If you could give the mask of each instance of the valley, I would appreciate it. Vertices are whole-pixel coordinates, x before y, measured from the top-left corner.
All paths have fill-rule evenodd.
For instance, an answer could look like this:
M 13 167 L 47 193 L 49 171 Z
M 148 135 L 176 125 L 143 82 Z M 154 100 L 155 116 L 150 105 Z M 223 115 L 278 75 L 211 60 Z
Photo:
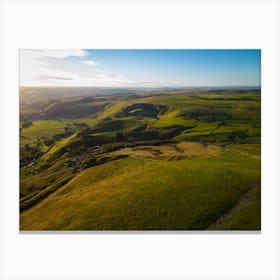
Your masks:
M 20 230 L 261 230 L 261 186 L 260 182 L 261 170 L 261 95 L 259 89 L 241 88 L 184 89 L 170 90 L 159 89 L 151 91 L 131 90 L 122 93 L 121 90 L 104 94 L 104 90 L 93 94 L 76 89 L 69 95 L 65 94 L 66 90 L 47 89 L 47 95 L 43 98 L 44 88 L 22 88 L 20 92 Z M 31 98 L 36 92 L 40 92 L 40 98 Z

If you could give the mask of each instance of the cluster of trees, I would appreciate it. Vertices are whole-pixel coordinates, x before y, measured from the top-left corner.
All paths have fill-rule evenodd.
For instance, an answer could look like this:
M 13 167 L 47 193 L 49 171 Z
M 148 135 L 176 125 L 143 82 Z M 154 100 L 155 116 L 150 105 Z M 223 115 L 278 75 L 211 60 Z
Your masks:
M 34 145 L 26 144 L 25 145 L 20 147 L 20 167 L 26 166 L 30 164 L 35 163 L 42 154 L 42 151 L 40 145 L 42 144 L 38 143 Z
M 21 124 L 20 131 L 21 133 L 22 129 L 27 128 L 31 126 L 33 125 L 31 124 L 33 124 L 31 120 L 23 120 Z
M 248 136 L 246 132 L 240 131 L 236 131 L 238 132 L 233 132 L 229 134 L 228 139 L 230 142 L 235 143 L 247 143 L 248 139 Z

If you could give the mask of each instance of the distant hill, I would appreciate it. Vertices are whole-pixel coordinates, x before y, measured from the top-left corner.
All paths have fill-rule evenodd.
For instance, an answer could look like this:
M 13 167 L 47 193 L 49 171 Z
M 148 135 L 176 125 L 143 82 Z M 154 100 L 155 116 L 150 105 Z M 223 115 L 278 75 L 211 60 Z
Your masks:
M 116 94 L 133 94 L 141 92 L 170 91 L 195 90 L 206 90 L 216 92 L 221 92 L 225 90 L 232 93 L 248 92 L 250 90 L 257 93 L 260 92 L 260 88 L 256 87 L 186 87 L 179 87 L 149 88 L 145 88 L 141 87 L 137 88 L 126 88 L 94 87 L 20 87 L 20 102 L 27 101 L 38 101 L 43 99 L 58 98 L 81 97 L 86 96 L 107 95 Z
M 76 97 L 89 96 L 109 94 L 133 93 L 137 92 L 135 89 L 115 88 L 105 88 L 83 87 L 20 87 L 20 100 L 29 101 L 27 100 L 33 101 L 52 98 L 59 98 Z

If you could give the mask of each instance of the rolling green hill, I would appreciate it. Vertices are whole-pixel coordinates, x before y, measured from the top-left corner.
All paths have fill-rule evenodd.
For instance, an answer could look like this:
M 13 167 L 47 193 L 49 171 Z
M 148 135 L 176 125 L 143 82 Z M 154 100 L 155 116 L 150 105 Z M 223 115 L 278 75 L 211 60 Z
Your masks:
M 20 156 L 21 163 L 20 186 L 20 230 L 173 230 L 232 229 L 237 230 L 260 229 L 260 138 L 261 134 L 260 95 L 258 91 L 239 91 L 225 90 L 217 92 L 205 90 L 182 90 L 178 91 L 154 92 L 54 99 L 21 103 Z

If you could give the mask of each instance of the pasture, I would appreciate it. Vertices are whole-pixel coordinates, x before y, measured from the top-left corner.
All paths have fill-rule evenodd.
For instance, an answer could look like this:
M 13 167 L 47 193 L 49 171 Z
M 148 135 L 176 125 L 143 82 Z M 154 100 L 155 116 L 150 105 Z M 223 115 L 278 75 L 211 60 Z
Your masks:
M 191 90 L 163 91 L 105 95 L 64 97 L 29 101 L 21 97 L 20 112 L 20 210 L 20 230 L 227 230 L 259 230 L 261 226 L 260 219 L 261 133 L 261 96 L 259 90 Z

